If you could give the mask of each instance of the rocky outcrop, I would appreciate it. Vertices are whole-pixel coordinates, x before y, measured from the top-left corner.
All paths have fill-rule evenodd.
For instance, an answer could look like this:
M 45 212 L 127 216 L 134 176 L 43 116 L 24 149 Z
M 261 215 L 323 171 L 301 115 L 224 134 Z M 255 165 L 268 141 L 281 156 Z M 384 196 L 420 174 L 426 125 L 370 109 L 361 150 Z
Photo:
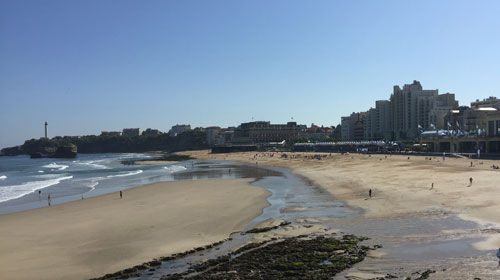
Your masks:
M 54 158 L 75 158 L 77 155 L 77 146 L 73 144 L 66 144 L 56 148 L 54 147 L 44 147 L 42 148 L 38 151 L 30 153 L 30 157 L 33 158 L 47 158 L 45 157 Z
M 0 152 L 0 156 L 15 156 L 24 154 L 24 152 L 22 148 L 22 146 L 13 146 L 15 147 L 10 147 L 2 149 Z
M 65 145 L 58 147 L 55 153 L 48 157 L 59 158 L 75 158 L 77 155 L 77 146 L 73 144 L 69 144 Z

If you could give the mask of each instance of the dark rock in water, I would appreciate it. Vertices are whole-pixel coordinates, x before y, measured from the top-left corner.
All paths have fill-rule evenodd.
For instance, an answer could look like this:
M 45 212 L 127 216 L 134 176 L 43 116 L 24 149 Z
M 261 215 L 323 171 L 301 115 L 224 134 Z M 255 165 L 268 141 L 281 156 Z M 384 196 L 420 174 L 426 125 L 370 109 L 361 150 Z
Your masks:
M 55 153 L 48 157 L 59 158 L 75 158 L 77 155 L 77 146 L 73 144 L 69 144 L 65 145 L 58 147 Z

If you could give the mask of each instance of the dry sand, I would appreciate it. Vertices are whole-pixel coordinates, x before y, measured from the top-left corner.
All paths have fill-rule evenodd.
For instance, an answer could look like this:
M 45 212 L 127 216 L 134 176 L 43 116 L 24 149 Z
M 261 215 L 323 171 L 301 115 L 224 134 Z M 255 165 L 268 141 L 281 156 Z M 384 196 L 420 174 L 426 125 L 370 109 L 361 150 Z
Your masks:
M 124 191 L 122 199 L 115 193 L 59 205 L 5 215 L 0 215 L 0 279 L 82 279 L 100 276 L 149 261 L 154 258 L 188 250 L 216 242 L 227 238 L 231 232 L 239 231 L 267 205 L 268 192 L 261 188 L 248 185 L 249 179 L 232 180 L 190 181 L 157 183 Z
M 199 159 L 206 159 L 242 161 L 262 165 L 273 165 L 289 167 L 296 173 L 304 176 L 333 195 L 335 200 L 344 201 L 352 206 L 364 208 L 366 217 L 376 217 L 387 218 L 435 210 L 454 213 L 463 218 L 485 223 L 500 224 L 500 170 L 492 169 L 492 164 L 499 165 L 500 161 L 482 160 L 474 160 L 462 158 L 447 158 L 444 162 L 441 157 L 435 157 L 429 160 L 425 157 L 396 155 L 388 156 L 383 155 L 335 154 L 321 154 L 327 156 L 321 160 L 311 158 L 318 153 L 271 153 L 249 152 L 225 154 L 211 154 L 207 151 L 182 152 Z M 482 248 L 500 248 L 500 239 L 493 239 L 487 244 L 481 244 Z M 373 190 L 373 198 L 368 199 L 368 189 Z M 472 176 L 473 184 L 468 182 Z M 431 190 L 432 182 L 435 186 Z M 285 158 L 282 154 L 288 154 Z

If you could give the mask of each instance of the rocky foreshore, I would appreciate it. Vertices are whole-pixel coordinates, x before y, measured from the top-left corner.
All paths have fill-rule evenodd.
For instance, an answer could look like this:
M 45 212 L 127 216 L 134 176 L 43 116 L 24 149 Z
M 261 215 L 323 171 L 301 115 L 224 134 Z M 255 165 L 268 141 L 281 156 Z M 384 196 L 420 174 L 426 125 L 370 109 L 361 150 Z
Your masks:
M 260 242 L 252 242 L 228 254 L 196 264 L 192 265 L 185 272 L 163 275 L 161 279 L 165 280 L 184 279 L 327 279 L 363 260 L 367 254 L 367 250 L 375 250 L 377 247 L 372 248 L 359 244 L 367 238 L 350 235 L 338 236 L 334 234 L 320 236 L 312 236 L 306 235 L 284 238 L 274 238 Z M 226 241 L 224 240 L 213 244 L 170 256 L 156 259 L 150 262 L 97 278 L 91 280 L 126 279 L 132 277 L 138 277 L 145 273 L 151 274 L 162 265 L 162 263 L 180 259 L 189 255 L 200 253 L 217 246 Z

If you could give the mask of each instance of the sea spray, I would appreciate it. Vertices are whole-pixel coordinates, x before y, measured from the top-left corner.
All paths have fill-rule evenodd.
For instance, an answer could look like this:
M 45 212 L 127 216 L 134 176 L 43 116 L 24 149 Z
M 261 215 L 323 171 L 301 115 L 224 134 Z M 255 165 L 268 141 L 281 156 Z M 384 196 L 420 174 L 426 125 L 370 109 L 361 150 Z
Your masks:
M 56 163 L 51 163 L 49 164 L 41 167 L 53 169 L 57 169 L 61 171 L 66 169 L 70 166 L 66 165 L 60 165 Z

